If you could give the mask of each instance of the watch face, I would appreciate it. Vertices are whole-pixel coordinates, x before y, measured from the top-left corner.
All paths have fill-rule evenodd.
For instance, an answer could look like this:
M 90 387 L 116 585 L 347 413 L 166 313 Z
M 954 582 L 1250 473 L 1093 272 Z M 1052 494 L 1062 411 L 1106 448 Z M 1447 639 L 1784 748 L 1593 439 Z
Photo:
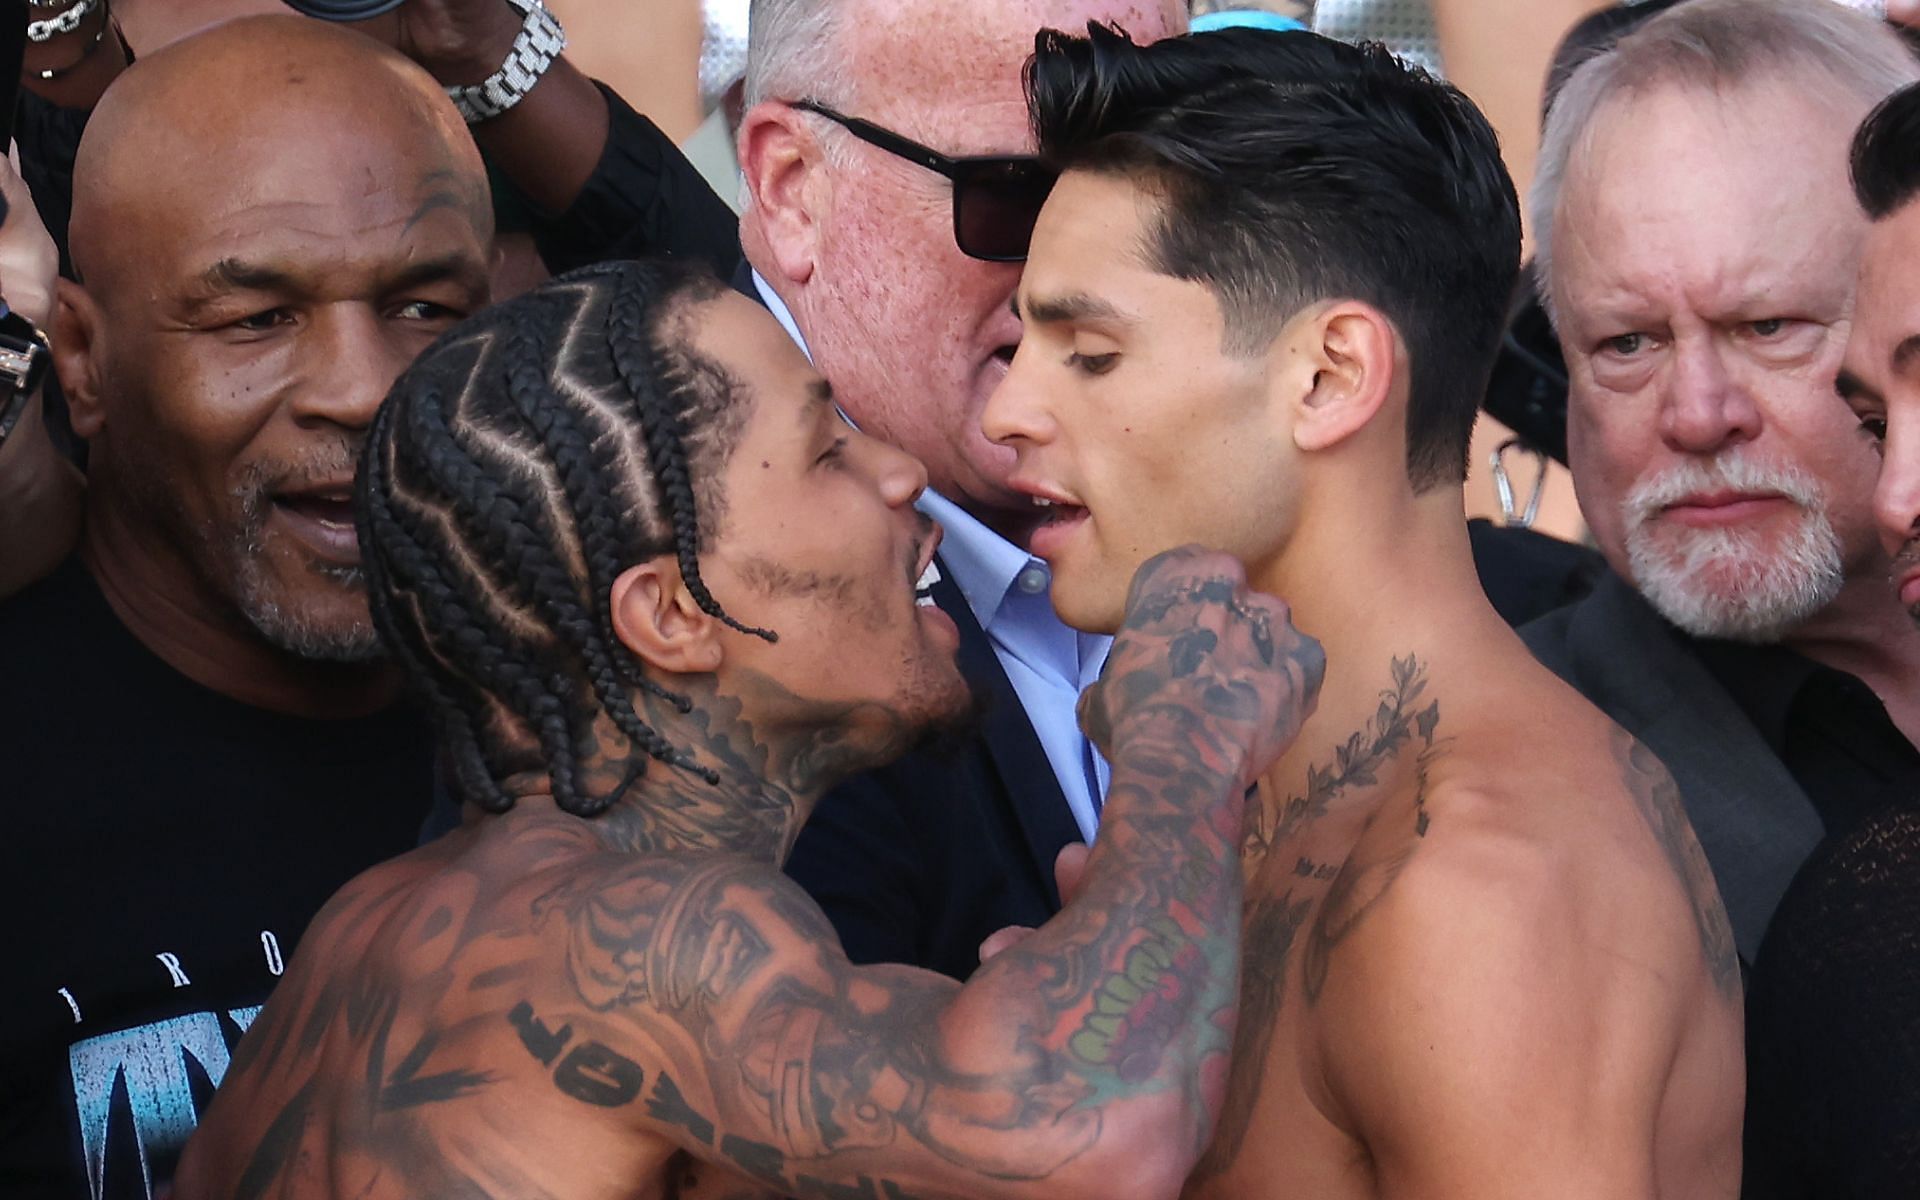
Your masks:
M 285 0 L 289 6 L 306 15 L 334 21 L 358 21 L 378 16 L 398 7 L 405 0 Z

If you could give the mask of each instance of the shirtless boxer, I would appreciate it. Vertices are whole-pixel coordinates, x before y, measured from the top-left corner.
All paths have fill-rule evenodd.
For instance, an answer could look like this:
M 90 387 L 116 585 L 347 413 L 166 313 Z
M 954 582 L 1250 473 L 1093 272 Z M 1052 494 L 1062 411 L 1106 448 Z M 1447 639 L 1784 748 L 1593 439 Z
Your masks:
M 1460 94 L 1372 50 L 1295 32 L 1223 31 L 1141 48 L 1098 28 L 1089 38 L 1043 34 L 1028 82 L 1042 152 L 1065 172 L 1041 215 L 1017 299 L 1025 340 L 983 419 L 988 435 L 1018 450 L 1015 484 L 1052 512 L 1031 546 L 1052 565 L 1060 615 L 1083 630 L 1117 628 L 1128 577 L 1153 552 L 1197 540 L 1239 557 L 1254 588 L 1283 597 L 1328 649 L 1330 671 L 1314 718 L 1260 786 L 1260 816 L 1244 847 L 1248 882 L 1240 1035 L 1220 1131 L 1188 1187 L 1198 1197 L 1733 1197 L 1738 1191 L 1743 1079 L 1739 975 L 1722 906 L 1662 764 L 1540 667 L 1490 608 L 1475 579 L 1461 508 L 1465 453 L 1519 262 L 1518 206 L 1487 123 Z
M 366 873 L 329 902 L 241 1047 L 177 1175 L 180 1197 L 621 1197 L 684 1194 L 703 1162 L 739 1172 L 782 1194 L 827 1198 L 1173 1196 L 1202 1149 L 1224 1086 L 1236 980 L 1240 881 L 1233 862 L 1250 786 L 1305 720 L 1320 674 L 1319 651 L 1221 555 L 1172 554 L 1142 572 L 1132 628 L 1085 706 L 1090 733 L 1116 758 L 1108 821 L 1079 902 L 963 985 L 924 970 L 849 965 L 819 911 L 777 868 L 816 794 L 845 774 L 884 760 L 966 705 L 952 622 L 923 600 L 938 529 L 911 508 L 926 479 L 916 461 L 842 424 L 826 386 L 761 307 L 672 266 L 623 263 L 579 271 L 475 318 L 432 347 L 400 381 L 371 431 L 355 501 L 376 623 L 433 713 L 471 817 L 448 838 Z

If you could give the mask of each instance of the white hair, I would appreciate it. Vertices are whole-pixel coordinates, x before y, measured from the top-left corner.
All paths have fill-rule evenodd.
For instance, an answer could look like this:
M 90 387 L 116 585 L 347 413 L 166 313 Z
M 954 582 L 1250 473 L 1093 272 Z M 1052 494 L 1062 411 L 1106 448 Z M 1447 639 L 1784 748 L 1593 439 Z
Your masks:
M 845 0 L 751 0 L 749 15 L 748 56 L 744 80 L 744 100 L 748 107 L 766 100 L 812 99 L 835 105 L 847 103 L 850 81 L 846 67 L 850 57 L 840 43 Z
M 1861 116 L 1887 96 L 1920 79 L 1920 64 L 1885 23 L 1831 0 L 1689 0 L 1654 17 L 1577 68 L 1556 97 L 1547 118 L 1528 203 L 1535 248 L 1534 272 L 1543 304 L 1557 324 L 1553 270 L 1554 223 L 1572 160 L 1585 149 L 1600 111 L 1613 99 L 1666 86 L 1703 86 L 1725 92 L 1759 80 L 1784 79 L 1807 86 L 1813 97 L 1857 108 Z
M 1761 462 L 1741 445 L 1705 461 L 1689 460 L 1637 484 L 1622 503 L 1629 562 L 1636 590 L 1667 620 L 1690 635 L 1766 644 L 1776 642 L 1834 601 L 1844 584 L 1843 551 L 1818 482 L 1801 468 Z M 1779 494 L 1800 511 L 1783 543 L 1770 546 L 1750 528 L 1692 529 L 1662 522 L 1662 511 L 1688 497 L 1725 489 L 1753 495 Z

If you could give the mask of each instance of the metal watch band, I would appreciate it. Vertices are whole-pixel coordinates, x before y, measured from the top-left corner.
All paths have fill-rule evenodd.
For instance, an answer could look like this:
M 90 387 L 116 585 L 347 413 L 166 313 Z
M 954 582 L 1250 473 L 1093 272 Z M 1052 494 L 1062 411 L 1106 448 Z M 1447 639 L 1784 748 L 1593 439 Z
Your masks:
M 4 442 L 26 410 L 48 367 L 51 355 L 45 335 L 27 319 L 13 312 L 0 300 L 0 445 Z
M 567 46 L 565 30 L 539 0 L 505 0 L 525 15 L 523 25 L 500 69 L 480 84 L 448 87 L 446 91 L 466 122 L 471 125 L 495 118 L 510 110 L 532 90 Z

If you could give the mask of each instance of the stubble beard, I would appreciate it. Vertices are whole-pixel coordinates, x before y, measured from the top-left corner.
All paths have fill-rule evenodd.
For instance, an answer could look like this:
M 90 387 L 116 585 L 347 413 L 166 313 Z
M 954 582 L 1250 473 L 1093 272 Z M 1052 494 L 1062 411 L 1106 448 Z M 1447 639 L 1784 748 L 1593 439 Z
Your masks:
M 1690 635 L 1759 644 L 1774 644 L 1836 599 L 1845 582 L 1842 547 L 1818 483 L 1798 468 L 1761 463 L 1737 450 L 1702 463 L 1687 463 L 1639 483 L 1623 502 L 1629 561 L 1637 588 L 1661 616 Z M 1789 532 L 1776 544 L 1761 530 L 1748 528 L 1692 529 L 1660 523 L 1660 510 L 1688 495 L 1724 488 L 1782 495 L 1798 510 Z
M 271 513 L 270 482 L 264 469 L 257 465 L 249 469 L 231 493 L 239 508 L 240 520 L 225 536 L 224 555 L 233 566 L 234 600 L 242 616 L 266 642 L 285 653 L 304 660 L 358 665 L 380 660 L 386 655 L 368 612 L 363 607 L 358 617 L 347 621 L 323 619 L 298 603 L 283 603 L 279 586 L 268 566 L 264 531 Z M 364 601 L 366 578 L 364 568 L 305 563 L 300 569 L 326 580 L 340 590 L 358 592 Z M 322 478 L 340 452 L 312 456 L 314 460 L 302 465 L 301 473 Z

